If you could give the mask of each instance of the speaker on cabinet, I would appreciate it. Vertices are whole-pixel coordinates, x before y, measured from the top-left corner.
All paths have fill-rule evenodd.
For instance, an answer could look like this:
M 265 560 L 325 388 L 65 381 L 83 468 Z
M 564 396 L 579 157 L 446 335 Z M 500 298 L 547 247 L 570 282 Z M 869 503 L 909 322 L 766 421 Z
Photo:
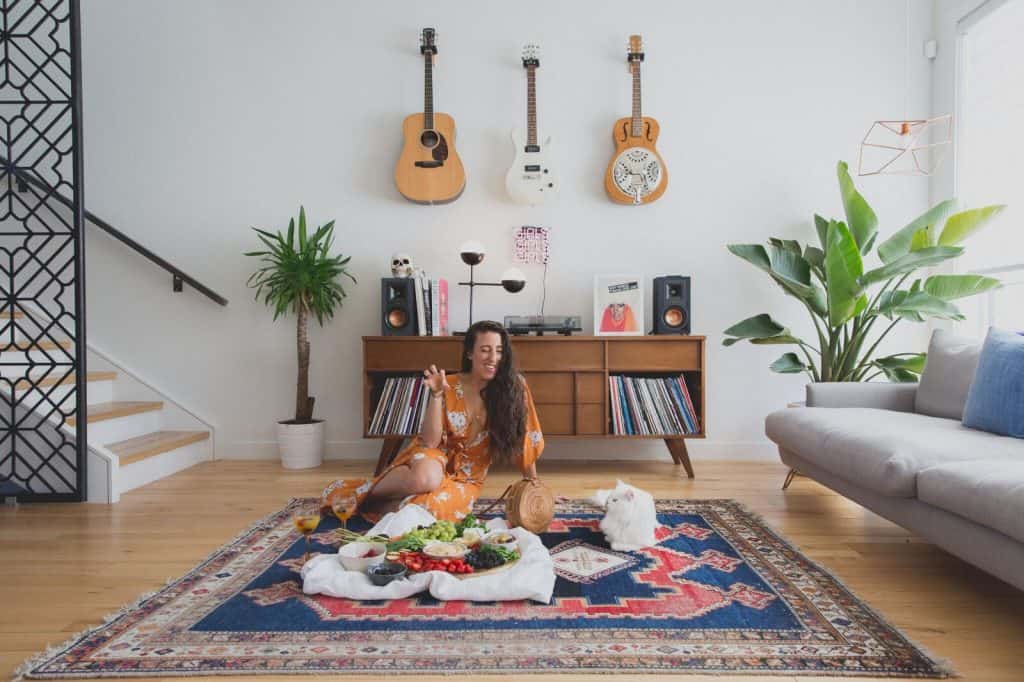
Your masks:
M 690 277 L 680 276 L 664 276 L 655 278 L 653 284 L 653 304 L 654 334 L 690 334 L 691 326 L 691 286 Z
M 416 278 L 381 278 L 381 336 L 412 336 L 417 335 L 417 324 L 415 294 Z

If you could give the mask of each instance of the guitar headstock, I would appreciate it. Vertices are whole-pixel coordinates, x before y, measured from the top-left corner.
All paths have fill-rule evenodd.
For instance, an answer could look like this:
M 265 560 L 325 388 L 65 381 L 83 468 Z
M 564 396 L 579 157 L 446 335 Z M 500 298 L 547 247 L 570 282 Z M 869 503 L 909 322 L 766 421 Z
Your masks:
M 540 49 L 539 45 L 531 44 L 527 44 L 523 46 L 522 57 L 522 61 L 525 68 L 540 66 Z
M 641 35 L 630 35 L 627 57 L 629 63 L 644 61 L 643 43 Z
M 421 54 L 428 54 L 436 55 L 438 51 L 436 44 L 436 29 L 427 27 L 422 29 L 420 40 L 421 40 L 420 50 Z

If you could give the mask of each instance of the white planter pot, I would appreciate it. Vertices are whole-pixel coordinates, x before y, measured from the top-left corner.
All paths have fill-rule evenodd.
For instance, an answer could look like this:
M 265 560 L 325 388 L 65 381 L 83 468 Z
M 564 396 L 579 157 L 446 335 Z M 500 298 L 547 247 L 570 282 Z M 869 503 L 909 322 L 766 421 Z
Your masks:
M 310 424 L 291 424 L 279 422 L 277 426 L 277 434 L 282 467 L 289 469 L 303 469 L 321 466 L 323 459 L 325 422 L 321 420 Z

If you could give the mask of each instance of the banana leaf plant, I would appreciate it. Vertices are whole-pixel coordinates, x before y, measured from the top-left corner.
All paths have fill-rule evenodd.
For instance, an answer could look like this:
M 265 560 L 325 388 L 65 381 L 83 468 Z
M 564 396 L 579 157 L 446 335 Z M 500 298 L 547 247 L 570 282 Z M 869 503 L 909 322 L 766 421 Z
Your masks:
M 336 308 L 340 308 L 346 293 L 339 279 L 343 275 L 356 282 L 346 267 L 351 258 L 330 254 L 333 238 L 334 220 L 318 227 L 312 235 L 308 235 L 304 206 L 300 208 L 297 237 L 295 218 L 290 219 L 287 234 L 252 228 L 268 250 L 248 252 L 244 255 L 260 258 L 260 267 L 248 278 L 247 285 L 256 289 L 256 300 L 263 296 L 264 303 L 274 311 L 274 320 L 290 311 L 297 314 L 296 340 L 297 344 L 298 370 L 296 392 L 296 412 L 291 424 L 308 424 L 313 422 L 314 397 L 309 396 L 309 379 L 310 345 L 308 338 L 308 319 L 311 312 L 320 325 L 333 317 Z
M 804 373 L 814 382 L 866 381 L 882 375 L 895 382 L 916 382 L 926 361 L 924 353 L 903 353 L 875 358 L 880 343 L 901 320 L 920 323 L 933 318 L 955 320 L 964 319 L 953 301 L 1000 287 L 999 280 L 972 274 L 946 274 L 918 275 L 919 271 L 959 257 L 965 250 L 960 244 L 1005 208 L 1002 204 L 960 211 L 955 200 L 942 201 L 877 245 L 879 219 L 854 185 L 846 163 L 840 161 L 837 169 L 840 193 L 845 211 L 846 222 L 814 216 L 818 244 L 801 245 L 798 241 L 772 238 L 765 244 L 729 244 L 729 251 L 765 272 L 785 293 L 803 303 L 814 325 L 814 337 L 803 339 L 768 314 L 754 315 L 726 329 L 723 345 L 731 346 L 745 339 L 756 345 L 795 345 L 769 366 L 777 373 Z M 873 266 L 866 263 L 874 248 L 880 263 Z

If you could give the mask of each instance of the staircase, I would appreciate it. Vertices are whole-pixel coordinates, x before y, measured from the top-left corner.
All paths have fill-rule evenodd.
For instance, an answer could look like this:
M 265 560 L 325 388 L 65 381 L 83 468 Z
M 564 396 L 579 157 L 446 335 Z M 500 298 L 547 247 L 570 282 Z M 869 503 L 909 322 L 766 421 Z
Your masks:
M 87 350 L 87 407 L 85 416 L 88 436 L 87 502 L 116 503 L 123 493 L 213 458 L 213 427 L 129 371 L 113 362 L 101 351 L 90 346 Z M 71 342 L 63 340 L 35 342 L 16 340 L 0 347 L 0 363 L 17 363 L 21 365 L 0 365 L 0 373 L 14 383 L 3 383 L 5 392 L 12 386 L 20 406 L 40 414 L 50 414 L 48 420 L 73 440 L 78 414 L 65 420 L 55 409 L 74 388 L 75 375 L 62 376 L 63 372 L 52 367 L 52 354 L 71 351 Z M 50 373 L 43 377 L 29 369 L 30 380 L 25 378 L 26 364 L 35 362 Z M 31 317 L 31 311 L 14 312 L 13 318 Z M 2 327 L 13 316 L 8 313 L 0 322 Z

